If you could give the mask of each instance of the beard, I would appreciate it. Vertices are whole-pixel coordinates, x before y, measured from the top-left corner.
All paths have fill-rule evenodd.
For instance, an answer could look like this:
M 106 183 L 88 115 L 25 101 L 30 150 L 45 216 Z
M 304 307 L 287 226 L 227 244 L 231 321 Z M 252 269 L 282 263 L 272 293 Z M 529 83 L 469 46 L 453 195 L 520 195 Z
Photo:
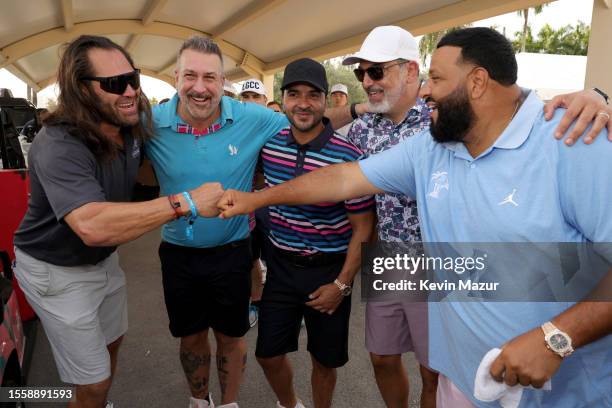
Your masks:
M 194 119 L 198 121 L 205 121 L 214 116 L 220 106 L 221 98 L 222 93 L 214 94 L 211 92 L 201 92 L 189 91 L 184 94 L 185 95 L 179 94 L 180 100 L 188 114 Z M 201 106 L 197 105 L 191 98 L 193 97 L 210 101 L 208 107 Z
M 389 101 L 386 96 L 385 96 L 383 100 L 379 102 L 375 103 L 369 102 L 367 104 L 367 110 L 372 113 L 378 113 L 382 114 L 387 113 L 391 109 L 391 105 Z
M 137 115 L 133 118 L 129 117 L 126 117 L 119 112 L 115 106 L 107 102 L 102 102 L 98 107 L 98 112 L 102 121 L 117 127 L 130 127 L 138 124 L 139 120 L 139 115 Z M 139 109 L 140 107 L 140 98 L 136 96 L 134 102 Z
M 430 131 L 435 141 L 439 143 L 452 142 L 463 142 L 468 133 L 473 127 L 475 120 L 475 114 L 470 104 L 467 91 L 461 83 L 454 91 L 442 99 L 435 100 L 437 112 L 437 120 L 431 120 Z
M 302 132 L 307 132 L 313 129 L 321 123 L 323 116 L 324 112 L 316 112 L 309 109 L 296 109 L 290 113 L 287 117 L 292 126 Z M 312 114 L 312 120 L 306 123 L 302 122 L 296 120 L 294 115 L 298 112 L 308 112 Z

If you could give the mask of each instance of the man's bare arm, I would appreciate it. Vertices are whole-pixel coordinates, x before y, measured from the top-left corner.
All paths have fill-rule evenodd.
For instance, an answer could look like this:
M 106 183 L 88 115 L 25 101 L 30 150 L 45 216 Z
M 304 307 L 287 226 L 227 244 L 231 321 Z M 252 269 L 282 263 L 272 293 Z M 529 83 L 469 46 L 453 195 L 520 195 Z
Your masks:
M 557 316 L 552 321 L 559 329 L 569 334 L 572 340 L 573 347 L 577 348 L 590 343 L 612 333 L 612 301 L 601 301 L 612 299 L 612 270 L 610 270 L 597 286 L 595 290 L 590 296 L 589 300 L 583 301 L 576 304 Z
M 544 334 L 539 326 L 530 331 L 516 337 L 507 343 L 491 366 L 490 373 L 494 379 L 512 386 L 518 383 L 525 386 L 530 385 L 539 388 L 557 372 L 562 361 L 561 357 L 546 347 L 544 340 Z M 552 319 L 552 323 L 571 337 L 573 348 L 578 348 L 611 334 L 612 330 L 612 302 L 585 300 L 574 305 Z M 595 292 L 591 295 L 591 299 L 611 299 L 610 292 L 612 288 L 612 271 L 599 283 Z
M 358 162 L 352 162 L 324 167 L 260 192 L 254 193 L 245 193 L 234 190 L 227 190 L 218 204 L 222 218 L 228 218 L 242 214 L 247 214 L 258 208 L 263 207 L 282 204 L 289 205 L 314 204 L 324 202 L 339 202 L 343 200 L 384 192 L 369 182 L 361 170 Z
M 333 128 L 338 129 L 353 121 L 353 119 L 350 110 L 350 105 L 346 106 L 333 108 L 327 108 L 325 111 L 324 116 L 330 119 Z M 367 112 L 368 105 L 365 103 L 360 103 L 355 106 L 356 112 L 358 116 L 363 114 Z
M 374 211 L 363 212 L 365 213 L 353 214 L 348 214 L 352 229 L 352 235 L 343 266 L 337 278 L 342 283 L 350 285 L 360 268 L 361 262 L 361 244 L 368 241 L 374 227 L 376 217 Z M 305 304 L 322 313 L 332 314 L 341 303 L 343 296 L 338 287 L 334 282 L 322 285 L 309 296 L 311 300 Z
M 63 218 L 70 227 L 83 241 L 87 246 L 114 246 L 133 240 L 145 233 L 175 218 L 176 213 L 170 204 L 168 198 L 164 196 L 153 200 L 135 203 L 90 202 L 72 211 Z M 202 216 L 212 217 L 217 215 L 216 203 L 223 193 L 220 183 L 206 183 L 190 192 L 198 212 Z M 177 199 L 181 202 L 182 211 L 188 213 L 189 206 L 184 197 L 177 195 Z
M 349 214 L 349 219 L 351 223 L 353 234 L 350 241 L 345 262 L 343 267 L 338 277 L 339 281 L 346 284 L 350 284 L 354 279 L 361 266 L 361 244 L 369 241 L 372 233 L 375 229 L 376 216 L 373 210 L 368 212 L 357 214 Z

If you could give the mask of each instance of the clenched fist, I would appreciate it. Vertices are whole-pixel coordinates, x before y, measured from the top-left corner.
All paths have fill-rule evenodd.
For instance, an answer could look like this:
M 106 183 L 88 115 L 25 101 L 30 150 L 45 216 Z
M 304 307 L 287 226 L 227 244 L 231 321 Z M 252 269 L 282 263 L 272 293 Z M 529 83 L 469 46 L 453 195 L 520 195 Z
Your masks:
M 213 182 L 209 183 L 205 183 L 190 192 L 191 197 L 195 204 L 199 215 L 203 217 L 214 217 L 218 215 L 219 211 L 217 207 L 217 203 L 222 196 L 224 192 L 221 184 L 217 182 Z
M 221 212 L 220 217 L 225 219 L 240 215 L 248 214 L 254 211 L 257 207 L 255 204 L 254 199 L 255 193 L 248 193 L 236 190 L 230 190 L 225 190 L 225 192 L 217 204 L 218 210 Z

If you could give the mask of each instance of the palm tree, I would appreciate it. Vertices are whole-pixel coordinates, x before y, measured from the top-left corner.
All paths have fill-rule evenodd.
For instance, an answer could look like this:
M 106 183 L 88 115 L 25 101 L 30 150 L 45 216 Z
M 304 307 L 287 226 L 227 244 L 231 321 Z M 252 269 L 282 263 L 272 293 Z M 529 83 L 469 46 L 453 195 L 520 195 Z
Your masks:
M 528 32 L 529 26 L 528 22 L 529 14 L 529 8 L 525 9 L 519 10 L 517 12 L 518 15 L 523 17 L 524 21 L 522 33 L 521 38 L 521 45 L 520 52 L 525 52 L 526 48 L 526 43 Z M 542 9 L 549 4 L 541 4 L 543 5 L 532 7 L 536 16 L 544 10 Z

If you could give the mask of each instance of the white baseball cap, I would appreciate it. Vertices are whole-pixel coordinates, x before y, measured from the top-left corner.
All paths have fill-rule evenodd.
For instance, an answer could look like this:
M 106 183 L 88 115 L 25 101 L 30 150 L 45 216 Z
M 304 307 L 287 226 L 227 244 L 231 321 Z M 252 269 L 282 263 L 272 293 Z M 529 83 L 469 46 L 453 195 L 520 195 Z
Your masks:
M 348 96 L 348 89 L 346 85 L 342 84 L 339 83 L 332 86 L 330 93 L 331 94 L 333 94 L 335 92 L 341 92 Z
M 246 92 L 253 92 L 260 95 L 264 95 L 266 94 L 266 90 L 264 85 L 260 80 L 252 78 L 247 80 L 242 84 L 242 88 L 240 93 L 241 95 Z
M 230 81 L 226 80 L 224 81 L 224 85 L 223 87 L 224 91 L 230 92 L 231 94 L 236 95 L 237 92 L 236 91 L 233 84 Z
M 403 59 L 411 61 L 419 61 L 418 45 L 413 35 L 401 27 L 395 26 L 380 26 L 373 29 L 368 35 L 357 53 L 344 59 L 342 65 L 350 65 L 358 63 L 362 60 L 377 63 L 392 61 L 398 59 Z

